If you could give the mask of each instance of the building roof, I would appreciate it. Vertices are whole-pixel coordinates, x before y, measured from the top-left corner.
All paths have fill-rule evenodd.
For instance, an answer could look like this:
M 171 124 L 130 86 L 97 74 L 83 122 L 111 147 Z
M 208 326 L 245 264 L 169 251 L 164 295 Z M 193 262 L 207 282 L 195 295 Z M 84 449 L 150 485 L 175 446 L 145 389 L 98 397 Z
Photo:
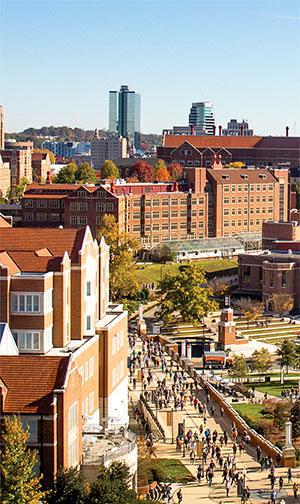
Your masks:
M 2 263 L 9 266 L 13 264 L 18 266 L 20 270 L 25 272 L 34 271 L 39 272 L 54 271 L 58 270 L 66 251 L 74 264 L 79 262 L 79 251 L 81 250 L 85 234 L 86 234 L 88 227 L 78 229 L 74 228 L 63 229 L 57 228 L 19 228 L 10 228 L 0 229 L 0 260 L 2 257 Z M 47 249 L 47 254 L 40 253 L 42 249 Z M 7 264 L 9 260 L 12 264 Z
M 225 185 L 228 184 L 259 183 L 274 183 L 274 176 L 270 170 L 266 169 L 207 169 L 208 175 L 214 179 L 217 183 Z
M 189 142 L 193 146 L 197 148 L 205 148 L 209 147 L 214 148 L 253 148 L 264 137 L 258 136 L 224 136 L 202 135 L 204 136 L 196 135 L 165 135 L 163 142 L 163 146 L 166 147 L 175 148 L 181 146 L 185 142 Z
M 205 135 L 201 136 L 197 135 L 165 135 L 163 142 L 163 147 L 175 148 L 181 146 L 184 142 L 188 142 L 196 148 L 205 148 L 209 147 L 214 148 L 243 149 L 247 148 L 248 149 L 254 148 L 263 149 L 272 149 L 276 148 L 283 149 L 300 149 L 300 137 L 289 137 L 283 136 L 279 137 L 245 136 L 221 136 Z
M 54 390 L 62 388 L 66 381 L 68 367 L 70 360 L 70 356 L 64 357 L 52 357 L 32 355 L 21 355 L 17 356 L 0 356 L 0 377 L 7 389 L 7 395 L 4 402 L 4 413 L 42 414 L 46 414 L 50 413 Z

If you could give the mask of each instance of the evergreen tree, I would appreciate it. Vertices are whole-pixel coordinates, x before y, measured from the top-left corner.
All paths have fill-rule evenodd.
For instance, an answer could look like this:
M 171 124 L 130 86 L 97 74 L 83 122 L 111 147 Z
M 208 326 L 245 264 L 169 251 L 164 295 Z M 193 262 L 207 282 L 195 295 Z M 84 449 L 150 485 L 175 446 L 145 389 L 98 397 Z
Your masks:
M 137 504 L 138 502 L 134 491 L 129 489 L 130 474 L 127 466 L 120 462 L 113 462 L 108 468 L 102 467 L 99 471 L 96 482 L 92 483 L 90 493 L 88 499 L 88 504 Z
M 57 474 L 55 482 L 47 498 L 47 503 L 52 504 L 83 504 L 86 502 L 86 498 L 88 490 L 88 486 L 85 480 L 83 474 L 75 467 L 71 467 L 64 470 L 60 470 Z
M 0 466 L 1 481 L 0 490 L 0 499 L 3 504 L 38 504 L 45 501 L 45 497 L 46 493 L 41 490 L 41 476 L 36 476 L 34 469 L 38 461 L 38 452 L 27 447 L 29 432 L 23 430 L 21 421 L 17 416 L 12 417 L 4 417 L 4 424 L 2 442 Z

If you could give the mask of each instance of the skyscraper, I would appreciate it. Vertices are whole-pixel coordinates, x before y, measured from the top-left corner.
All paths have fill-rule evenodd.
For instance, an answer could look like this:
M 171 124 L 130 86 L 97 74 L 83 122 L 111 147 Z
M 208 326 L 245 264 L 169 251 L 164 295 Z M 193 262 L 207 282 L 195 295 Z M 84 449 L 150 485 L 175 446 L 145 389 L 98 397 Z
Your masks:
M 0 149 L 4 149 L 4 110 L 3 106 L 0 105 Z
M 136 149 L 140 147 L 140 95 L 134 91 L 130 91 L 127 85 L 122 85 L 119 92 L 113 91 L 109 91 L 109 130 L 113 132 L 117 132 L 119 136 L 124 137 L 131 141 Z
M 200 102 L 192 103 L 192 106 L 190 110 L 189 119 L 189 125 L 194 127 L 197 134 L 202 134 L 215 135 L 215 121 L 213 111 L 213 104 L 209 100 L 204 102 Z

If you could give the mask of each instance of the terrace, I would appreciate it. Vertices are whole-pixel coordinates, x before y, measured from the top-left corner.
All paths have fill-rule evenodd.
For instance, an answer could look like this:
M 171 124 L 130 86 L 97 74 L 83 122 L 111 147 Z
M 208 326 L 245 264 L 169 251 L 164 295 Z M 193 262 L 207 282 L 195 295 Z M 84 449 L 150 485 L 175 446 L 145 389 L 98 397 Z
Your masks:
M 240 317 L 236 319 L 235 318 L 237 333 L 240 337 L 245 338 L 258 340 L 262 342 L 274 344 L 280 344 L 283 339 L 288 339 L 295 340 L 300 335 L 300 324 L 295 321 L 292 324 L 288 318 L 283 320 L 275 317 L 267 316 L 268 317 L 263 317 L 256 321 L 249 324 L 246 320 Z

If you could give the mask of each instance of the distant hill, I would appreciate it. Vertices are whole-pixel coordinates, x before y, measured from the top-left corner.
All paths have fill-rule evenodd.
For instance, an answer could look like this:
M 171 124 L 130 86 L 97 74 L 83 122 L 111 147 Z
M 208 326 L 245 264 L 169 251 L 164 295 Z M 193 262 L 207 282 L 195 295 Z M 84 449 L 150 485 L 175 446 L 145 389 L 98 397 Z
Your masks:
M 6 133 L 6 138 L 14 138 L 18 141 L 23 141 L 28 140 L 33 141 L 36 147 L 39 147 L 40 145 L 45 139 L 44 137 L 55 137 L 56 140 L 61 141 L 91 141 L 94 134 L 94 130 L 86 130 L 79 128 L 73 128 L 66 126 L 56 127 L 58 126 L 44 126 L 41 128 L 28 128 L 20 132 Z M 156 145 L 156 146 L 161 144 L 162 135 L 152 134 L 145 134 L 141 133 L 141 143 L 150 145 L 148 146 Z M 106 130 L 99 130 L 100 136 L 109 136 L 109 132 Z

